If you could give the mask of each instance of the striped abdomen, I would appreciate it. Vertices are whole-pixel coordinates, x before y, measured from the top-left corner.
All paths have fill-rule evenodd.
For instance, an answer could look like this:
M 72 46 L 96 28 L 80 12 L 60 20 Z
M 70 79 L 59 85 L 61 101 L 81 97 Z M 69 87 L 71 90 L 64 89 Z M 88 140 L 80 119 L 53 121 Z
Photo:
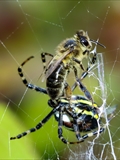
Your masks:
M 46 83 L 47 90 L 48 94 L 51 98 L 53 100 L 58 100 L 60 97 L 61 96 L 64 94 L 64 90 L 65 86 L 66 77 L 68 74 L 68 70 L 64 68 L 63 64 L 59 64 L 57 68 L 55 69 L 53 73 L 51 73 L 51 75 L 47 78 Z

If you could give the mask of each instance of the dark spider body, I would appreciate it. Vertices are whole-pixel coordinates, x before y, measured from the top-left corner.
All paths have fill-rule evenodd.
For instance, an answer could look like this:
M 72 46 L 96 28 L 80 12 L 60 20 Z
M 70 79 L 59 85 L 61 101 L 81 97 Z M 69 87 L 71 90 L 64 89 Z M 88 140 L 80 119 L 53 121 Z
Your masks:
M 49 106 L 53 108 L 51 112 L 41 121 L 33 128 L 30 129 L 14 137 L 11 137 L 10 140 L 23 138 L 22 137 L 27 135 L 29 135 L 28 134 L 36 131 L 42 127 L 53 115 L 58 123 L 58 136 L 63 143 L 68 144 L 77 144 L 83 142 L 86 138 L 91 137 L 94 135 L 102 133 L 105 129 L 106 128 L 106 124 L 102 124 L 101 120 L 100 107 L 95 103 L 92 104 L 89 100 L 82 96 L 78 95 L 77 96 L 73 95 L 71 98 L 71 104 L 70 106 L 69 101 L 64 98 L 62 99 L 61 100 L 57 106 L 56 105 L 52 100 L 49 100 L 48 102 Z M 74 132 L 78 141 L 74 142 L 66 140 L 63 135 L 63 131 L 62 126 L 66 127 L 65 128 Z M 113 115 L 114 110 L 115 112 L 116 107 L 114 107 L 111 112 L 111 116 L 112 117 L 108 118 L 108 122 L 112 119 Z M 85 134 L 81 135 L 81 132 L 85 132 L 88 134 Z

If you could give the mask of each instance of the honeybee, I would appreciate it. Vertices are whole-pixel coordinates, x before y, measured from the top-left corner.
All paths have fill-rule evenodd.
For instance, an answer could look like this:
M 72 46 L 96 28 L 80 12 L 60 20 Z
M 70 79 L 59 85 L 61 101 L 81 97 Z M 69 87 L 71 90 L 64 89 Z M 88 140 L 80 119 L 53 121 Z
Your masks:
M 89 100 L 93 101 L 92 98 L 91 94 L 89 92 L 78 77 L 79 77 L 79 72 L 80 68 L 86 73 L 90 67 L 90 66 L 85 70 L 82 64 L 82 61 L 83 59 L 88 57 L 92 48 L 92 43 L 94 43 L 98 44 L 103 47 L 105 47 L 103 45 L 95 41 L 90 39 L 87 33 L 88 32 L 82 31 L 84 30 L 80 30 L 76 32 L 76 33 L 73 38 L 69 38 L 65 40 L 59 44 L 56 50 L 56 53 L 54 57 L 53 56 L 52 54 L 48 53 L 41 53 L 41 57 L 44 67 L 45 71 L 45 75 L 47 91 L 51 99 L 57 101 L 62 96 L 67 98 L 70 99 L 72 92 L 70 87 L 66 81 L 69 73 L 72 69 L 74 71 L 75 77 L 77 83 L 80 88 L 84 93 Z M 51 61 L 49 63 L 47 66 L 47 68 L 45 64 L 46 60 L 45 56 L 50 56 L 53 57 Z M 94 54 L 91 60 L 90 64 L 94 64 L 96 60 L 96 54 Z

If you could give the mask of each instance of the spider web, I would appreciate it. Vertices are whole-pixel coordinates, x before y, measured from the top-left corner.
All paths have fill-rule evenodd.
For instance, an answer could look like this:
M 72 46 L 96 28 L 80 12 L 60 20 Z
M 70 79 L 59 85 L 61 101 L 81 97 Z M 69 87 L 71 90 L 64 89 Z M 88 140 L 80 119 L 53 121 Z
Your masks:
M 118 71 L 120 64 L 120 53 L 119 49 L 120 45 L 120 22 L 119 24 L 120 13 L 119 8 L 120 2 L 114 1 L 85 1 L 28 1 L 1 1 L 0 4 L 0 44 L 1 42 L 0 49 L 1 53 L 0 64 L 1 71 L 0 82 L 0 91 L 1 113 L 0 125 L 1 141 L 1 152 L 0 159 L 40 159 L 42 160 L 47 159 L 54 160 L 58 159 L 62 160 L 83 159 L 87 160 L 90 159 L 94 160 L 111 159 L 119 159 L 120 155 L 120 130 L 119 121 L 120 115 L 119 106 L 120 102 L 119 97 L 120 91 L 119 82 L 120 76 Z M 24 66 L 24 72 L 28 80 L 33 83 L 44 88 L 46 84 L 41 82 L 40 75 L 42 72 L 42 64 L 40 58 L 40 53 L 44 51 L 54 54 L 55 52 L 55 47 L 64 39 L 73 36 L 78 29 L 82 29 L 88 32 L 91 39 L 98 40 L 106 46 L 106 50 L 97 45 L 98 59 L 97 64 L 89 76 L 84 81 L 84 83 L 92 95 L 95 102 L 104 108 L 111 110 L 111 106 L 117 105 L 117 108 L 114 114 L 114 116 L 109 125 L 107 125 L 106 131 L 100 135 L 95 136 L 87 139 L 83 143 L 76 145 L 65 145 L 58 139 L 57 130 L 57 123 L 53 117 L 49 120 L 45 126 L 38 131 L 19 140 L 10 141 L 9 138 L 34 126 L 48 114 L 51 110 L 47 103 L 49 97 L 43 94 L 30 90 L 26 89 L 17 73 L 17 67 L 29 56 L 33 55 L 36 57 Z M 64 137 L 69 140 L 76 141 L 75 134 L 65 129 L 63 129 Z M 74 94 L 83 94 L 79 89 L 75 89 Z M 69 83 L 73 84 L 73 80 Z

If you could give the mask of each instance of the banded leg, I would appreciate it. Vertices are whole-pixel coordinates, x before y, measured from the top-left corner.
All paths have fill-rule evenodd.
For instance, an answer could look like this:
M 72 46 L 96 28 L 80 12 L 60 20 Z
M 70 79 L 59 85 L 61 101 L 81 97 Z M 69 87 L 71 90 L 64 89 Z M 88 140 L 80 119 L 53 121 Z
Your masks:
M 75 142 L 70 142 L 66 140 L 63 136 L 63 132 L 62 128 L 63 124 L 63 114 L 65 107 L 63 107 L 65 106 L 61 107 L 59 113 L 58 128 L 58 136 L 61 141 L 66 144 L 73 144 L 82 143 L 80 142 L 85 141 L 81 139 L 79 128 L 77 121 L 77 119 L 76 115 L 72 112 L 70 112 L 70 111 L 66 109 L 66 111 L 73 119 L 73 128 L 77 138 L 79 141 Z
M 88 74 L 91 69 L 93 68 L 95 63 L 97 59 L 97 53 L 95 52 L 93 56 L 91 61 L 90 62 L 90 66 L 88 66 L 86 70 L 84 68 L 82 64 L 82 62 L 75 58 L 73 58 L 73 62 L 74 61 L 79 64 L 80 64 L 81 69 L 85 72 L 82 73 L 82 76 L 78 79 L 80 79 L 80 81 L 84 79 Z M 75 82 L 72 87 L 72 91 L 77 87 L 77 83 Z
M 84 140 L 90 137 L 94 136 L 98 134 L 100 134 L 105 131 L 106 128 L 108 124 L 112 119 L 114 115 L 114 111 L 116 110 L 116 105 L 115 107 L 114 105 L 113 110 L 112 109 L 110 114 L 109 112 L 110 115 L 108 119 L 107 120 L 106 124 L 102 125 L 103 126 L 99 128 L 101 129 L 97 128 L 99 129 L 93 131 L 92 133 L 92 131 L 87 134 L 86 134 L 82 136 L 81 137 L 79 133 L 79 129 L 76 119 L 77 121 L 77 115 L 73 114 L 73 112 L 67 112 L 70 110 L 66 110 L 66 112 L 70 114 L 74 121 L 74 125 L 73 128 L 75 133 L 78 140 L 79 141 L 74 142 L 70 142 L 65 139 L 62 134 L 63 133 L 62 128 L 63 123 L 62 118 L 62 110 L 59 111 L 59 122 L 58 133 L 59 137 L 63 143 L 68 144 L 78 144 L 84 142 Z
M 44 52 L 42 53 L 41 54 L 41 59 L 43 63 L 43 69 L 46 69 L 46 56 L 49 56 L 53 58 L 54 56 L 53 55 L 49 53 Z
M 79 79 L 80 79 L 81 82 L 85 77 L 86 79 L 86 77 L 92 69 L 94 67 L 92 66 L 93 67 L 88 67 L 85 72 L 84 71 Z M 72 91 L 77 87 L 77 83 L 75 82 L 72 87 L 71 89 Z
M 77 122 L 76 120 L 76 123 L 74 119 L 74 123 L 76 124 L 73 125 L 74 131 L 78 140 L 79 141 L 73 142 L 70 141 L 70 142 L 66 140 L 63 136 L 63 132 L 62 128 L 63 124 L 63 112 L 60 108 L 59 114 L 58 127 L 58 136 L 61 141 L 66 144 L 78 144 L 84 142 L 84 140 L 95 135 L 100 134 L 103 132 L 104 132 L 104 131 L 106 127 L 106 125 L 102 125 L 104 126 L 99 129 L 92 132 L 89 132 L 89 133 L 82 136 L 80 136 L 79 129 Z M 108 122 L 110 121 L 109 119 Z
M 18 68 L 18 73 L 22 80 L 22 81 L 27 88 L 32 89 L 38 92 L 42 93 L 47 94 L 47 93 L 46 89 L 42 88 L 28 82 L 26 78 L 24 76 L 22 68 L 27 62 L 33 58 L 35 57 L 33 56 L 31 56 L 25 60 Z
M 51 111 L 43 120 L 38 123 L 35 127 L 28 130 L 22 133 L 17 135 L 18 136 L 12 137 L 10 137 L 10 140 L 19 139 L 27 135 L 40 129 L 40 127 L 41 129 L 43 125 L 50 119 L 52 115 L 54 115 L 55 112 L 59 109 L 60 105 L 59 105 Z
M 100 128 L 100 129 L 94 131 L 84 135 L 80 138 L 82 138 L 82 143 L 86 138 L 91 137 L 95 135 L 100 134 L 103 132 L 104 132 L 104 131 L 106 128 L 108 124 L 112 119 L 114 115 L 114 111 L 116 110 L 116 106 L 115 106 L 112 112 L 107 120 L 106 124 L 105 124 L 101 127 Z
M 82 91 L 83 93 L 84 91 L 85 96 L 91 101 L 92 101 L 93 104 L 93 100 L 92 97 L 90 93 L 87 89 L 82 83 L 80 79 L 79 79 L 77 75 L 79 74 L 77 74 L 77 70 L 74 66 L 74 71 L 76 79 L 78 85 Z M 85 78 L 87 76 L 86 74 Z
M 62 128 L 63 124 L 63 117 L 62 110 L 60 110 L 59 113 L 58 127 L 58 136 L 61 141 L 66 144 L 69 144 L 67 140 L 63 137 L 63 132 Z
M 77 139 L 80 141 L 81 139 L 79 128 L 77 121 L 77 119 L 72 119 L 74 120 L 73 123 L 73 128 Z

